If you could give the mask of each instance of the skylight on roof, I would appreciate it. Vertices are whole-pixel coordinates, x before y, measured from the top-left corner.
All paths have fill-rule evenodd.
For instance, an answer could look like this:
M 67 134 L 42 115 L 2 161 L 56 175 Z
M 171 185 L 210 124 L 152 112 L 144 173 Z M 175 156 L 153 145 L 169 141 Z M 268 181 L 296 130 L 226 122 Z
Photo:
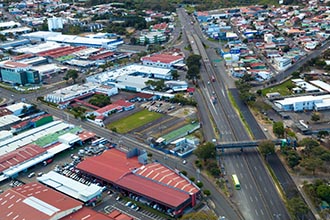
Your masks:
M 24 203 L 41 212 L 42 212 L 47 215 L 50 216 L 54 215 L 57 212 L 61 210 L 57 208 L 35 197 L 31 196 L 23 200 Z

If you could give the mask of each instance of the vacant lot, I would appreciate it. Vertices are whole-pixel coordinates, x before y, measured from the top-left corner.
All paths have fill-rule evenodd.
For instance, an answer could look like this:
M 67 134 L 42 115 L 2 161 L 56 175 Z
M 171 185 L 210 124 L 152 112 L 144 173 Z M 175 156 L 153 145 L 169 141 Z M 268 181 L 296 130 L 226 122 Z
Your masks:
M 264 97 L 267 93 L 278 92 L 283 96 L 291 95 L 292 94 L 289 88 L 293 88 L 294 86 L 293 82 L 290 80 L 288 80 L 283 83 L 273 87 L 267 88 L 262 90 L 262 94 Z
M 126 133 L 132 130 L 151 122 L 163 116 L 162 114 L 154 112 L 151 112 L 147 110 L 143 110 L 127 117 L 114 122 L 109 124 L 107 127 L 108 129 L 115 130 L 119 133 Z

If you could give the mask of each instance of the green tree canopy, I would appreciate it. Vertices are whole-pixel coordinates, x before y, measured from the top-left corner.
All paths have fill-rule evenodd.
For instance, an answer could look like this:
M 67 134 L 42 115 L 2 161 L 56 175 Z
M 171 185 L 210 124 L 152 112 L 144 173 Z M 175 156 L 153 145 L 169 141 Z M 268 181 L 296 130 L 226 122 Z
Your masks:
M 288 201 L 289 211 L 297 218 L 295 219 L 300 219 L 300 217 L 308 213 L 308 208 L 307 206 L 302 199 L 298 197 L 294 197 Z
M 322 167 L 323 165 L 323 161 L 321 159 L 317 158 L 310 157 L 312 158 L 308 158 L 304 159 L 301 163 L 301 166 L 305 168 L 306 170 L 311 171 L 314 175 L 315 170 L 318 168 Z
M 297 152 L 293 150 L 290 150 L 288 153 L 288 154 L 286 158 L 287 161 L 290 168 L 293 169 L 298 165 L 299 165 L 299 164 L 301 160 L 301 158 Z
M 323 184 L 318 186 L 316 191 L 318 196 L 322 199 L 328 202 L 329 204 L 330 202 L 330 186 L 326 184 Z
M 319 114 L 314 112 L 311 116 L 311 120 L 315 122 L 320 120 L 320 115 Z
M 200 77 L 200 70 L 198 66 L 196 65 L 192 65 L 190 66 L 189 67 L 187 73 L 186 78 L 190 80 L 197 79 L 201 78 Z
M 199 55 L 193 54 L 189 56 L 186 61 L 186 65 L 189 67 L 196 65 L 197 65 L 199 69 L 201 65 L 200 60 L 201 60 L 201 56 Z
M 275 152 L 275 144 L 270 140 L 267 140 L 260 142 L 258 147 L 261 154 L 265 157 L 270 154 L 276 153 Z
M 210 142 L 208 142 L 198 147 L 194 152 L 197 157 L 204 160 L 204 161 L 208 159 L 212 158 L 212 159 L 216 157 L 216 149 L 214 144 Z
M 110 97 L 103 94 L 95 94 L 88 102 L 90 103 L 88 104 L 94 105 L 99 107 L 103 107 L 107 105 L 111 104 L 111 102 Z
M 68 79 L 72 79 L 74 82 L 75 84 L 77 77 L 78 79 L 79 74 L 78 76 L 78 71 L 74 69 L 69 69 L 67 72 L 65 77 L 63 78 Z
M 280 122 L 274 122 L 273 125 L 273 130 L 274 134 L 278 137 L 282 137 L 284 136 L 284 132 L 285 132 L 284 126 L 282 121 L 278 121 Z
M 311 138 L 306 138 L 302 139 L 299 143 L 299 146 L 301 146 L 305 147 L 305 151 L 306 153 L 310 153 L 314 147 L 318 147 L 319 145 L 319 143 L 315 140 Z
M 152 87 L 150 88 L 156 91 L 163 91 L 165 87 L 165 85 L 164 80 L 149 80 L 145 82 L 146 85 Z

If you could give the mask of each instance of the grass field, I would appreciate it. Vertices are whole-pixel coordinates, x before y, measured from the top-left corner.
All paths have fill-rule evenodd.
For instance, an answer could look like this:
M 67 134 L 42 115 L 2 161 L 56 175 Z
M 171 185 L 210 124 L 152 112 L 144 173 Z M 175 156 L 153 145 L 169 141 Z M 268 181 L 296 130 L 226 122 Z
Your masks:
M 288 80 L 281 84 L 273 87 L 267 88 L 262 90 L 262 94 L 264 97 L 267 93 L 278 92 L 283 96 L 286 96 L 291 94 L 290 89 L 289 91 L 288 87 L 293 87 L 294 85 L 292 81 L 290 80 Z
M 127 117 L 114 122 L 107 125 L 107 128 L 111 130 L 116 130 L 116 132 L 121 133 L 126 133 L 132 130 L 142 126 L 155 120 L 163 116 L 162 114 L 154 112 L 151 112 L 147 110 L 143 110 Z

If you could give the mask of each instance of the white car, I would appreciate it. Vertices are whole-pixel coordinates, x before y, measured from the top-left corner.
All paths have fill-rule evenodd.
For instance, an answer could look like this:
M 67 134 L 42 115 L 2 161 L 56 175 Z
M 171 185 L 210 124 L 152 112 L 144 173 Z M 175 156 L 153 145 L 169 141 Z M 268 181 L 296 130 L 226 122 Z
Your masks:
M 187 164 L 187 161 L 185 160 L 184 159 L 182 163 L 184 164 Z

